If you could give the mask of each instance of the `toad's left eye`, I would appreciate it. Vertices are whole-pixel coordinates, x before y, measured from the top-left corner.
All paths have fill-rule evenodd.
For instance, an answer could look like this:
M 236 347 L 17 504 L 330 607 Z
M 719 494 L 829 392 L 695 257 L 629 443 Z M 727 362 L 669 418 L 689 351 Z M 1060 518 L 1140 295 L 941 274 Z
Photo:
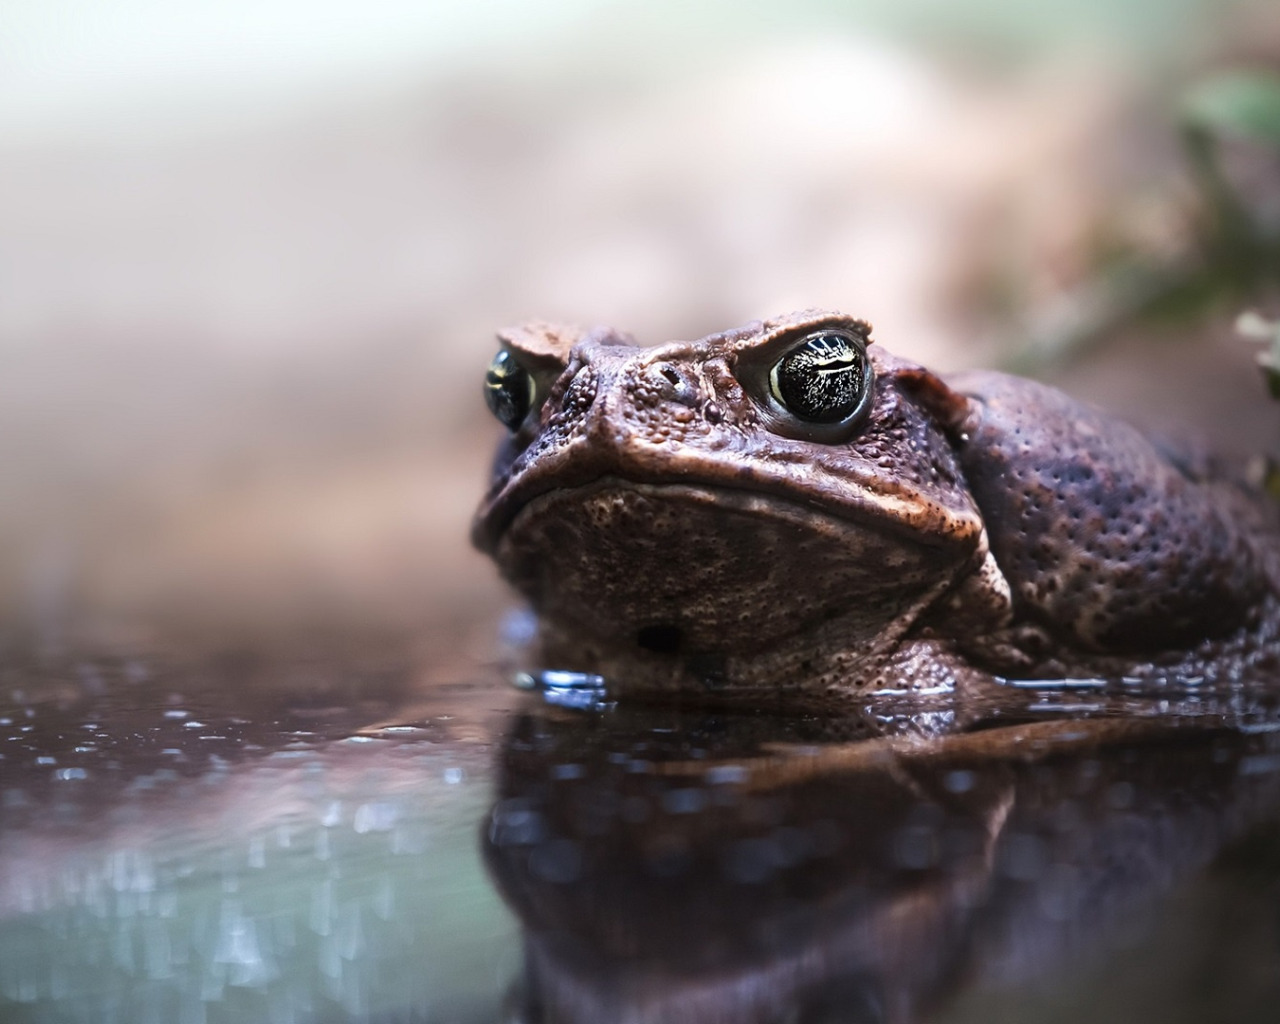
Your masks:
M 492 413 L 511 431 L 517 431 L 527 415 L 533 403 L 534 385 L 533 378 L 525 368 L 521 366 L 510 352 L 504 349 L 495 356 L 485 376 L 484 391 L 486 402 Z
M 818 424 L 836 424 L 850 419 L 862 409 L 869 390 L 870 376 L 863 340 L 843 331 L 823 330 L 807 336 L 773 365 L 769 377 L 770 394 L 787 412 L 804 422 Z

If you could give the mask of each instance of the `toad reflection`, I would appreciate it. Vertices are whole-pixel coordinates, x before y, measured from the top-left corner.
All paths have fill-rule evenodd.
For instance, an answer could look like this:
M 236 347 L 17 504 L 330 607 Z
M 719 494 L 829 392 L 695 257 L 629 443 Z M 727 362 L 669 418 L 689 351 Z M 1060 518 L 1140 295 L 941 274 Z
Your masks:
M 1218 851 L 1280 805 L 1280 744 L 1273 733 L 1247 734 L 1218 719 L 1108 717 L 1082 721 L 1029 721 L 921 742 L 908 715 L 892 737 L 872 718 L 792 722 L 634 710 L 595 716 L 539 707 L 517 719 L 504 744 L 497 798 L 481 840 L 492 876 L 524 926 L 526 951 L 521 1020 L 538 1022 L 912 1021 L 943 1004 L 965 981 L 1025 979 L 1070 962 L 1069 953 L 1102 949 L 1120 921 L 1211 861 Z

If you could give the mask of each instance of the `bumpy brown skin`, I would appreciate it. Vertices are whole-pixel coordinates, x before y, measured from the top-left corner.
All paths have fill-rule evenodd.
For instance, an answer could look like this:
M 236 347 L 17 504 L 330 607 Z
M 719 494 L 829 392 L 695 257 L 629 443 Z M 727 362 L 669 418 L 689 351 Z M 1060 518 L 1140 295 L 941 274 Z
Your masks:
M 535 377 L 540 404 L 499 450 L 491 487 L 476 516 L 473 539 L 531 601 L 543 620 L 545 660 L 556 667 L 602 672 L 621 696 L 682 696 L 752 702 L 800 697 L 837 702 L 852 691 L 949 688 L 1002 676 L 1133 678 L 1156 684 L 1231 681 L 1275 670 L 1277 663 L 1277 540 L 1239 491 L 1185 476 L 1133 430 L 1034 382 L 997 374 L 973 374 L 950 384 L 873 346 L 874 387 L 868 413 L 847 436 L 819 437 L 768 400 L 768 368 L 800 339 L 820 328 L 869 333 L 867 325 L 840 314 L 811 310 L 698 340 L 641 349 L 616 332 L 531 326 L 500 334 L 501 341 Z

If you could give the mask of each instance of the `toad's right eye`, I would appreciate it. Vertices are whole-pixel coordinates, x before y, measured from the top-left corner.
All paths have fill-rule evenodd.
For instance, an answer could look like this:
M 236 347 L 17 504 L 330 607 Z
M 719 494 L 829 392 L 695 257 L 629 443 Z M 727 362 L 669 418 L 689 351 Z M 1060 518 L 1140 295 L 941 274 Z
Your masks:
M 510 352 L 504 349 L 497 354 L 490 365 L 485 377 L 484 388 L 486 403 L 493 414 L 512 432 L 518 430 L 532 406 L 534 390 L 534 379 L 516 360 Z
M 852 421 L 865 410 L 870 392 L 870 377 L 865 340 L 845 331 L 827 329 L 811 333 L 774 364 L 769 376 L 770 392 L 777 403 L 800 421 L 812 424 L 838 424 Z

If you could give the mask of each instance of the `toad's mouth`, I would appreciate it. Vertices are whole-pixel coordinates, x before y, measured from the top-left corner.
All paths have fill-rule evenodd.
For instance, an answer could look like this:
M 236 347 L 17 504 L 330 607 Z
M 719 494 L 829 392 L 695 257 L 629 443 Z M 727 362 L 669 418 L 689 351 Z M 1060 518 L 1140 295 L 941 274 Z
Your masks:
M 703 484 L 639 482 L 608 476 L 578 486 L 549 489 L 520 505 L 494 540 L 491 552 L 507 577 L 546 618 L 595 636 L 660 651 L 750 651 L 838 618 L 849 636 L 874 636 L 909 605 L 968 560 L 967 546 L 905 540 L 898 529 L 880 529 L 880 520 L 842 516 L 766 493 Z
M 624 457 L 587 457 L 575 452 L 559 453 L 519 470 L 488 494 L 473 520 L 472 539 L 477 548 L 496 556 L 506 533 L 525 510 L 545 499 L 611 486 L 619 490 L 698 491 L 712 504 L 722 504 L 727 508 L 745 506 L 766 516 L 774 506 L 792 509 L 809 516 L 884 533 L 913 545 L 975 547 L 983 530 L 980 515 L 968 500 L 948 501 L 923 487 L 900 481 L 875 464 L 849 469 L 836 477 L 809 459 L 748 463 L 691 452 L 651 451 L 641 448 L 628 451 Z

